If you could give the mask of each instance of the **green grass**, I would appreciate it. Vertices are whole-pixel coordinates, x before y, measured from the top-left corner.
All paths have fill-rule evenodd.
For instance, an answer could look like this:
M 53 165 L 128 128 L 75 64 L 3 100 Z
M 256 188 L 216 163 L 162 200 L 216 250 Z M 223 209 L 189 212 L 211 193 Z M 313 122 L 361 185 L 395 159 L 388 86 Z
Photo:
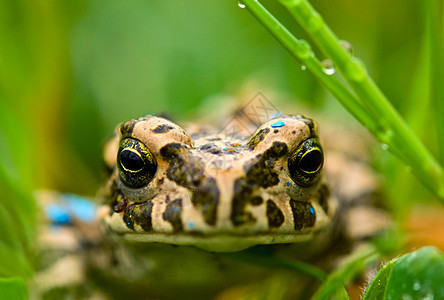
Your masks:
M 239 9 L 235 2 L 195 1 L 185 4 L 179 1 L 123 1 L 83 0 L 71 3 L 58 0 L 36 2 L 18 1 L 3 1 L 0 5 L 0 152 L 0 225 L 3 229 L 0 239 L 0 277 L 16 277 L 0 282 L 0 291 L 23 293 L 23 279 L 32 276 L 30 256 L 36 219 L 36 209 L 32 193 L 34 189 L 52 189 L 92 195 L 100 183 L 100 146 L 119 122 L 149 113 L 167 112 L 178 118 L 195 117 L 204 97 L 218 93 L 236 97 L 251 78 L 258 81 L 256 87 L 276 89 L 318 110 L 330 97 L 313 79 L 317 80 L 362 124 L 396 155 L 411 166 L 411 172 L 438 197 L 443 197 L 444 122 L 437 122 L 444 116 L 443 51 L 443 5 L 441 0 L 412 1 L 385 1 L 357 2 L 351 5 L 346 1 L 313 1 L 320 14 L 306 1 L 260 1 L 245 0 L 246 9 Z M 399 165 L 382 154 L 382 167 L 386 181 L 387 201 L 395 214 L 409 209 L 408 204 L 428 197 Z M 275 260 L 262 263 L 308 274 L 326 282 L 318 294 L 334 290 L 338 280 L 347 281 L 353 270 L 339 269 L 327 278 L 325 273 L 299 262 Z M 368 73 L 361 60 L 344 50 L 324 19 L 333 29 L 355 45 L 355 53 L 367 63 Z M 325 74 L 322 65 L 324 56 L 334 62 L 337 72 L 333 75 Z M 272 35 L 314 76 L 310 76 L 277 45 Z M 250 19 L 247 9 L 273 34 L 267 34 Z M 391 100 L 408 123 L 403 121 L 387 100 Z M 412 54 L 423 51 L 419 60 L 411 61 Z M 339 112 L 327 102 L 331 115 Z M 421 31 L 422 20 L 427 30 L 424 36 Z M 191 20 L 186 9 L 196 13 Z M 418 138 L 407 128 L 406 123 L 416 132 Z M 370 77 L 369 72 L 379 85 L 379 89 Z M 295 19 L 301 26 L 292 26 Z M 422 42 L 424 47 L 413 47 Z
M 425 0 L 423 3 L 427 18 L 427 44 L 430 69 L 430 84 L 432 104 L 434 108 L 435 115 L 434 116 L 437 129 L 438 146 L 440 155 L 441 164 L 444 164 L 444 123 L 442 119 L 444 115 L 444 38 L 444 24 L 443 20 L 444 12 L 444 6 L 443 1 L 437 0 Z
M 302 64 L 337 98 L 339 102 L 369 130 L 382 145 L 411 167 L 412 173 L 439 199 L 444 203 L 444 174 L 441 166 L 394 108 L 369 75 L 363 62 L 351 54 L 347 49 L 342 46 L 341 42 L 327 25 L 319 13 L 306 0 L 282 0 L 281 2 L 288 10 L 319 48 L 333 63 L 354 93 L 348 90 L 348 87 L 338 80 L 322 72 L 322 67 L 319 61 L 315 57 L 308 43 L 297 39 L 256 0 L 243 0 L 246 7 L 289 52 Z M 435 95 L 441 91 L 436 86 L 443 87 L 436 82 L 435 89 Z M 437 71 L 435 67 L 433 72 L 440 72 L 443 70 Z M 438 119 L 434 119 L 436 123 L 439 123 Z

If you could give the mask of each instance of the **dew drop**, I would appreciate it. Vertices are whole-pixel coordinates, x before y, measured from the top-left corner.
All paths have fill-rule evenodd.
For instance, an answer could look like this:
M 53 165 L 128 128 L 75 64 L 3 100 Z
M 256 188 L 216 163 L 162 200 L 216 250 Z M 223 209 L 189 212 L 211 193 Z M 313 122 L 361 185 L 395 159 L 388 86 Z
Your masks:
M 381 144 L 381 148 L 384 150 L 388 150 L 389 146 L 386 144 Z
M 381 138 L 382 142 L 386 143 L 390 143 L 390 142 L 393 138 L 393 131 L 389 130 L 386 130 L 383 134 L 383 136 Z
M 419 281 L 415 280 L 413 284 L 413 290 L 418 291 L 421 289 L 421 283 Z
M 244 8 L 247 6 L 244 4 L 240 1 L 238 1 L 238 5 L 240 8 Z
M 329 59 L 324 59 L 321 64 L 322 69 L 326 75 L 331 75 L 335 74 L 336 71 L 333 64 Z
M 350 55 L 353 55 L 354 51 L 353 47 L 348 41 L 342 40 L 341 39 L 340 43 L 342 47 L 350 53 Z
M 301 70 L 305 71 L 306 69 L 307 71 L 307 66 L 303 65 L 301 65 Z

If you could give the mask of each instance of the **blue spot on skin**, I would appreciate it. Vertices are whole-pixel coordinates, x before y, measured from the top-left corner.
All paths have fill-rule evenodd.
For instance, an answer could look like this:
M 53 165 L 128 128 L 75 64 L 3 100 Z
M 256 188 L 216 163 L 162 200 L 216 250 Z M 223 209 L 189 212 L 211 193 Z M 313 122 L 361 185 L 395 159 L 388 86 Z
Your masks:
M 270 126 L 274 128 L 277 127 L 281 127 L 285 125 L 286 124 L 282 121 L 278 121 L 274 123 Z
M 189 222 L 188 224 L 190 228 L 194 227 L 194 223 L 193 222 Z
M 312 208 L 314 207 L 310 207 L 310 213 L 314 215 L 315 213 L 314 209 Z
M 46 213 L 51 222 L 56 225 L 68 225 L 72 223 L 74 218 L 85 222 L 90 222 L 95 220 L 96 216 L 96 205 L 86 198 L 81 197 L 73 194 L 63 194 L 57 203 L 52 204 L 45 206 Z
M 67 225 L 72 223 L 72 219 L 69 213 L 65 208 L 60 205 L 56 204 L 50 204 L 45 207 L 46 213 L 48 217 L 51 221 L 53 224 L 62 225 Z
M 86 198 L 77 195 L 71 194 L 64 194 L 62 199 L 66 208 L 72 216 L 86 222 L 90 222 L 96 219 L 96 205 L 92 202 Z
M 174 212 L 178 212 L 179 209 L 176 207 L 175 209 L 174 207 Z
M 290 183 L 288 182 L 285 183 L 287 184 L 285 185 L 290 186 Z

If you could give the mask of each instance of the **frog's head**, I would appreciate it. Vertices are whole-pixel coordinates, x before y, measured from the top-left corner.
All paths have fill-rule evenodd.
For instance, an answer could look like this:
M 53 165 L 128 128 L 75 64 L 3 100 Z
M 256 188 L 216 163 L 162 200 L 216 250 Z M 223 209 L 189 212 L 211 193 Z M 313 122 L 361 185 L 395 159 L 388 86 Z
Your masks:
M 113 232 L 118 233 L 131 240 L 168 243 L 180 245 L 192 245 L 213 251 L 234 251 L 260 244 L 289 243 L 306 240 L 329 223 L 334 207 L 329 206 L 328 191 L 321 179 L 324 155 L 318 138 L 316 122 L 301 116 L 282 116 L 269 121 L 261 126 L 249 138 L 231 134 L 212 134 L 202 129 L 190 136 L 179 126 L 163 118 L 149 116 L 121 124 L 118 128 L 116 138 L 107 146 L 106 160 L 112 175 L 106 187 L 106 199 L 100 214 Z

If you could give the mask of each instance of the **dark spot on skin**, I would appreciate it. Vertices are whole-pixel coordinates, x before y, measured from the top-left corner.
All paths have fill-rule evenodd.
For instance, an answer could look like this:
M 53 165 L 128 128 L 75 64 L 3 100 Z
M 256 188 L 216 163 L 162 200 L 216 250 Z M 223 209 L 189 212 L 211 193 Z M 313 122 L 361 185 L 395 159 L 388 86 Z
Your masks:
M 134 225 L 136 224 L 140 226 L 146 232 L 152 231 L 152 209 L 154 205 L 152 201 L 148 201 L 140 204 L 132 204 L 127 207 L 124 214 L 123 219 L 127 227 L 134 230 Z
M 202 210 L 203 217 L 207 224 L 211 225 L 215 225 L 216 221 L 217 213 L 217 208 L 219 197 L 219 191 L 217 187 L 215 179 L 210 177 L 211 178 L 205 178 L 202 180 L 197 188 L 197 191 L 194 192 L 191 200 L 194 205 Z
M 267 209 L 266 214 L 267 212 L 268 223 L 270 228 L 276 228 L 280 227 L 283 223 L 285 219 L 283 214 L 282 212 L 276 205 L 272 200 L 268 200 L 267 203 Z
M 314 123 L 312 119 L 305 118 L 301 118 L 300 120 L 305 123 L 308 127 L 309 128 L 310 136 L 313 136 L 315 134 L 314 131 Z
M 205 176 L 204 171 L 204 165 L 182 145 L 176 143 L 172 143 L 164 146 L 160 151 L 161 155 L 169 162 L 170 166 L 167 171 L 167 178 L 182 186 L 189 188 L 193 193 L 192 198 L 192 202 L 197 208 L 201 209 L 204 219 L 208 225 L 215 225 L 217 217 L 217 208 L 220 194 L 214 178 Z
M 145 116 L 147 117 L 142 117 L 136 120 L 131 120 L 124 123 L 119 126 L 119 130 L 123 138 L 124 137 L 128 137 L 132 135 L 133 130 L 135 126 L 138 122 L 145 121 L 151 118 L 153 116 Z
M 205 151 L 209 153 L 216 154 L 220 154 L 221 152 L 221 150 L 215 144 L 209 143 L 207 144 L 205 144 L 200 147 L 199 150 L 201 150 Z
M 296 134 L 296 130 L 295 132 L 293 129 L 292 134 Z
M 270 131 L 270 128 L 264 128 L 260 130 L 259 131 L 255 136 L 251 138 L 249 142 L 247 144 L 247 148 L 250 150 L 254 150 L 259 143 L 260 142 L 261 142 Z
M 276 129 L 272 132 L 277 133 L 280 131 L 277 129 Z
M 293 213 L 294 223 L 294 228 L 298 231 L 303 229 L 307 227 L 313 227 L 315 223 L 316 219 L 316 214 L 315 216 L 314 210 L 311 204 L 307 202 L 299 201 L 293 200 L 295 199 L 290 199 L 290 205 Z
M 199 185 L 201 181 L 204 177 L 204 168 L 203 164 L 186 149 L 183 145 L 176 143 L 168 144 L 161 148 L 160 152 L 163 157 L 169 162 L 170 166 L 167 171 L 167 175 L 168 179 L 177 183 L 182 186 L 187 187 L 195 187 Z
M 279 180 L 277 172 L 273 170 L 274 168 L 275 161 L 279 158 L 283 156 L 288 153 L 288 146 L 284 143 L 278 142 L 274 142 L 272 146 L 263 153 L 263 155 L 258 158 L 257 155 L 257 161 L 250 161 L 245 164 L 244 169 L 246 172 L 246 176 L 247 182 L 256 184 L 261 187 L 265 188 L 273 186 L 279 183 Z
M 175 128 L 167 124 L 161 124 L 163 125 L 159 125 L 154 129 L 152 131 L 153 133 L 157 133 L 157 134 L 161 133 L 165 133 Z
M 235 226 L 254 223 L 256 220 L 251 213 L 246 210 L 248 204 L 252 204 L 257 201 L 256 197 L 252 195 L 253 191 L 259 187 L 267 188 L 275 185 L 279 183 L 279 180 L 277 172 L 273 170 L 275 161 L 286 154 L 288 150 L 288 148 L 286 144 L 279 142 L 274 142 L 272 146 L 261 155 L 249 162 L 244 167 L 247 176 L 236 179 L 234 186 L 234 192 L 232 206 L 231 220 Z
M 127 204 L 127 200 L 119 188 L 117 182 L 115 178 L 113 178 L 111 182 L 111 184 L 106 194 L 105 195 L 105 200 L 111 208 L 110 212 L 110 216 L 111 215 L 115 212 L 119 213 L 125 209 Z
M 135 120 L 130 120 L 132 121 L 128 121 L 120 125 L 119 129 L 122 136 L 131 136 L 135 125 L 138 122 Z
M 170 223 L 173 227 L 174 232 L 182 231 L 183 230 L 181 217 L 182 207 L 182 199 L 177 199 L 173 201 L 169 202 L 169 198 L 168 200 L 168 204 L 166 208 L 164 213 L 162 215 L 164 220 Z
M 257 221 L 250 212 L 246 211 L 247 204 L 251 203 L 252 195 L 251 197 L 252 192 L 256 185 L 246 182 L 244 178 L 238 178 L 234 184 L 234 193 L 233 197 L 231 218 L 232 222 L 236 226 L 247 224 L 253 224 Z
M 328 214 L 329 208 L 328 204 L 328 200 L 330 196 L 330 192 L 326 184 L 322 184 L 319 188 L 319 192 L 318 190 L 319 196 L 319 200 L 318 200 L 320 205 L 326 214 Z
M 259 196 L 255 196 L 257 197 L 253 197 L 250 199 L 250 203 L 255 206 L 261 205 L 263 203 L 263 199 Z
M 113 206 L 113 208 L 114 212 L 119 213 L 125 210 L 125 209 L 127 205 L 127 199 L 121 195 L 119 195 L 117 199 L 119 199 L 121 200 L 117 202 L 117 204 Z
M 211 143 L 206 143 L 208 144 L 205 144 L 201 146 L 200 145 L 200 150 L 205 150 L 205 151 L 209 149 L 210 149 L 215 146 L 215 145 Z

